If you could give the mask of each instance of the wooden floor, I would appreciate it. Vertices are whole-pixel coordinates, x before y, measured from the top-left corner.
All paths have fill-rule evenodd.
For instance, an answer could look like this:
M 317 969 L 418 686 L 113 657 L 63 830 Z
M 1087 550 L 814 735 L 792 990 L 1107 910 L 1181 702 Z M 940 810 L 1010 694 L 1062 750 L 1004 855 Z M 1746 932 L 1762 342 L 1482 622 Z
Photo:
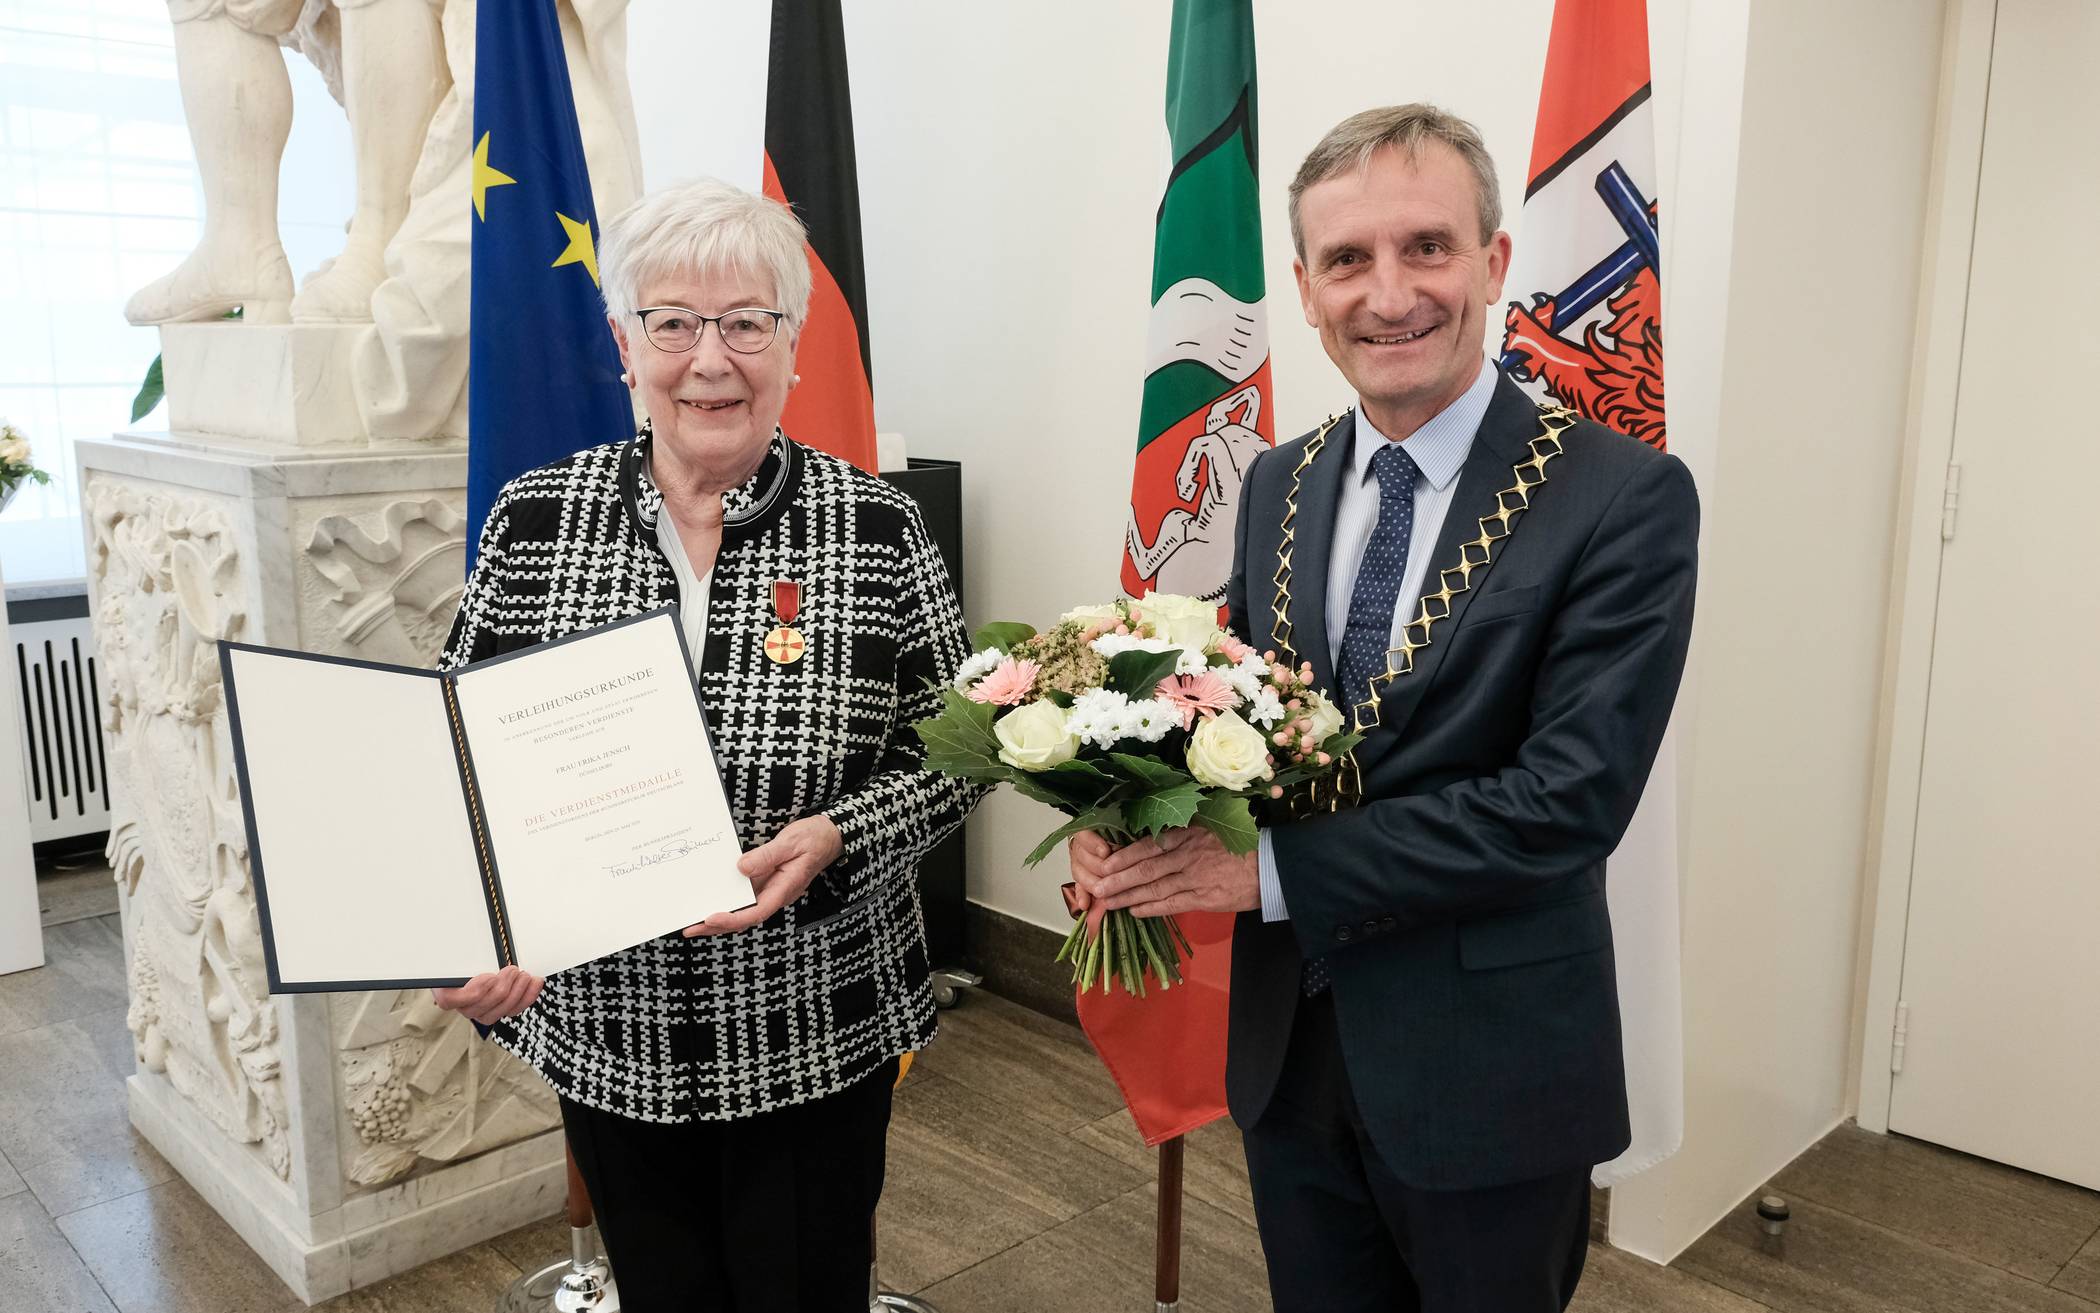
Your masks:
M 1106 1076 L 1075 1029 L 988 994 L 942 1016 L 942 1033 L 899 1092 L 891 1134 L 889 1183 L 880 1215 L 881 1269 L 888 1287 L 921 1293 L 945 1313 L 1103 1313 L 1152 1309 L 1153 1167 Z M 45 881 L 47 968 L 0 978 L 0 1310 L 46 1313 L 238 1313 L 298 1309 L 298 1301 L 126 1123 L 121 1079 L 131 1069 L 119 931 L 99 875 Z M 2100 1313 L 2100 1195 L 1912 1141 L 1843 1129 L 1801 1157 L 1771 1185 L 1790 1200 L 1794 1219 L 1783 1242 L 1763 1237 L 1746 1205 L 1666 1269 L 1593 1244 L 1578 1313 L 1916 1310 L 1922 1313 Z M 1183 1310 L 1189 1313 L 1269 1308 L 1238 1135 L 1224 1123 L 1193 1135 L 1188 1149 Z M 552 1218 L 321 1307 L 346 1312 L 483 1313 L 518 1275 L 566 1251 L 566 1231 Z

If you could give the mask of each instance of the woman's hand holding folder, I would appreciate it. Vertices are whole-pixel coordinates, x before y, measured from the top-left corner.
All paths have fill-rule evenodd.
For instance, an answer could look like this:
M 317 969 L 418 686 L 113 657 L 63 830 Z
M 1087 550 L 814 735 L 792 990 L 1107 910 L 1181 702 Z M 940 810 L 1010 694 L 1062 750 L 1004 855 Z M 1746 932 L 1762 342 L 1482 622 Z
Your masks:
M 457 988 L 434 988 L 432 992 L 435 1003 L 442 1009 L 459 1013 L 479 1024 L 486 1025 L 514 1016 L 531 1006 L 539 996 L 544 980 L 515 966 L 507 966 L 498 971 L 479 974 Z

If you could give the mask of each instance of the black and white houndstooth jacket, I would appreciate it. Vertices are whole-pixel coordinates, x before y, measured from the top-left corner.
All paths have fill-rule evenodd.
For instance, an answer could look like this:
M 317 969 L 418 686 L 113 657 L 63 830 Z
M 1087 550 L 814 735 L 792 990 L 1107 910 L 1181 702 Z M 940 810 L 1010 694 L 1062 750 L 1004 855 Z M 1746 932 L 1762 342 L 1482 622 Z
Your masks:
M 550 977 L 536 1005 L 494 1028 L 494 1037 L 572 1100 L 645 1122 L 744 1117 L 840 1091 L 898 1053 L 922 1047 L 935 1031 L 915 870 L 924 853 L 967 814 L 979 791 L 923 769 L 911 723 L 939 710 L 926 679 L 945 684 L 968 652 L 961 615 L 949 576 L 911 499 L 879 479 L 776 435 L 762 467 L 744 487 L 726 494 L 724 536 L 712 577 L 704 645 L 692 657 L 739 840 L 748 850 L 800 817 L 826 812 L 842 831 L 844 851 L 803 896 L 761 927 L 717 937 L 666 936 Z M 648 426 L 633 441 L 594 448 L 520 476 L 501 492 L 482 531 L 477 559 L 442 659 L 447 669 L 678 602 L 677 582 L 655 539 L 662 499 L 648 476 Z M 800 583 L 805 656 L 780 666 L 763 656 L 776 579 Z

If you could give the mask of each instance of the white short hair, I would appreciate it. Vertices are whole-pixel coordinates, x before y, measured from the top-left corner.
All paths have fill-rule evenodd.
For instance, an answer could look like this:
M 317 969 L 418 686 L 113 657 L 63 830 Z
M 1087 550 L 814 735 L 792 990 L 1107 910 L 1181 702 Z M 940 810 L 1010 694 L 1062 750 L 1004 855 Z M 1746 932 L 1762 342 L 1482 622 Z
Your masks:
M 806 318 L 811 290 L 811 272 L 805 252 L 806 228 L 787 206 L 717 179 L 703 178 L 672 185 L 644 196 L 605 224 L 598 250 L 602 295 L 607 311 L 617 322 L 635 313 L 642 285 L 679 274 L 731 272 L 769 278 L 780 303 L 791 330 L 799 330 Z

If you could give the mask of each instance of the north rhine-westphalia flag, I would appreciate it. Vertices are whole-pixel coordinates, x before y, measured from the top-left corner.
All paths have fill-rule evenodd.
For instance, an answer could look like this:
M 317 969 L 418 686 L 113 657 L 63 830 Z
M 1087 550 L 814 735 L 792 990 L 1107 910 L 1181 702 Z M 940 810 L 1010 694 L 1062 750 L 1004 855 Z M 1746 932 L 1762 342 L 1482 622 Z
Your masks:
M 1658 187 L 1645 6 L 1642 0 L 1556 0 L 1516 258 L 1508 285 L 1521 298 L 1507 307 L 1500 364 L 1542 401 L 1557 401 L 1604 425 L 1661 448 L 1667 446 L 1663 395 Z M 1595 1170 L 1599 1186 L 1623 1181 L 1673 1154 L 1683 1141 L 1683 1070 L 1674 740 L 1667 734 L 1629 831 L 1609 862 L 1608 897 L 1613 925 L 1633 1139 L 1625 1155 Z
M 1165 100 L 1173 163 L 1157 215 L 1148 356 L 1122 582 L 1131 597 L 1155 590 L 1223 601 L 1243 473 L 1273 435 L 1258 195 L 1255 47 L 1250 0 L 1175 0 Z M 1099 990 L 1077 994 L 1079 1020 L 1117 1084 L 1147 1145 L 1158 1144 L 1225 1115 L 1224 1069 L 1232 916 L 1200 912 L 1178 918 L 1194 949 L 1180 986 L 1139 999 Z
M 1257 185 L 1257 105 L 1251 0 L 1175 0 L 1170 41 L 1165 108 L 1173 162 L 1156 218 L 1154 270 L 1146 368 L 1121 584 L 1132 598 L 1153 590 L 1224 601 L 1243 470 L 1263 448 L 1273 445 L 1274 428 Z
M 606 326 L 595 249 L 598 227 L 554 0 L 505 0 L 479 6 L 476 33 L 469 357 L 468 564 L 471 569 L 482 523 L 502 486 L 517 474 L 591 446 L 632 436 L 634 417 L 615 345 Z
M 764 194 L 791 204 L 807 228 L 813 295 L 796 356 L 801 381 L 790 394 L 781 424 L 790 437 L 841 457 L 873 473 L 877 465 L 856 162 L 844 32 L 839 0 L 773 0 L 764 148 Z

